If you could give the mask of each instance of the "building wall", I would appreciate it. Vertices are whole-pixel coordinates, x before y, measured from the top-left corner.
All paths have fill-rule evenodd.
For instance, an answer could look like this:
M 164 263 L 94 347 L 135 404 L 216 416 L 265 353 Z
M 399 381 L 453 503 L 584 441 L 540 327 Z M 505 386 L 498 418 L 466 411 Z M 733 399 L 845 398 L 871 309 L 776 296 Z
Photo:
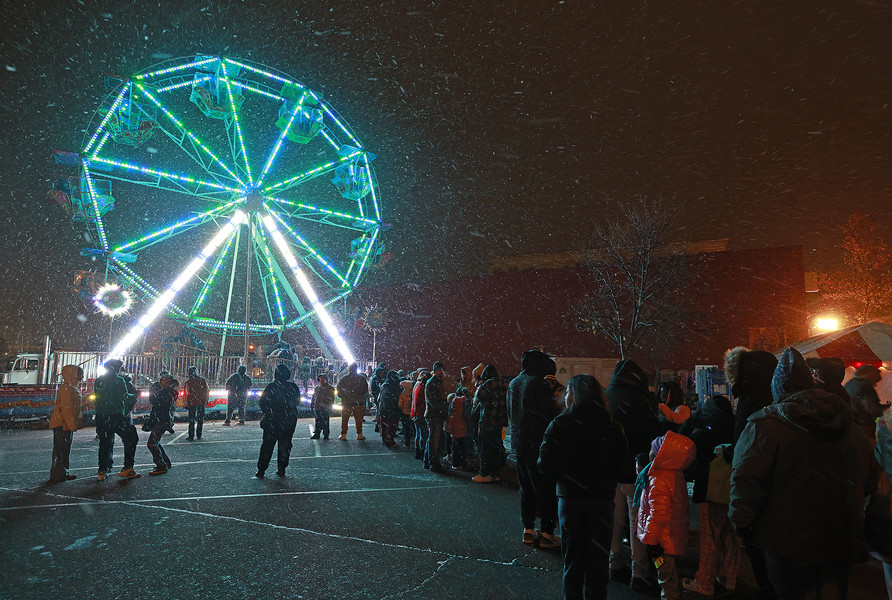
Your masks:
M 539 345 L 552 355 L 570 357 L 615 357 L 619 353 L 608 340 L 575 329 L 568 316 L 571 306 L 587 290 L 588 272 L 580 267 L 495 273 L 452 281 L 367 288 L 352 296 L 351 305 L 361 307 L 377 303 L 389 309 L 389 320 L 386 330 L 377 335 L 376 359 L 396 368 L 412 369 L 442 360 L 453 374 L 462 366 L 492 363 L 505 375 L 519 371 L 522 351 Z M 737 345 L 750 345 L 751 332 L 774 346 L 800 339 L 806 334 L 802 248 L 794 247 L 697 254 L 692 259 L 699 275 L 686 291 L 692 302 L 692 310 L 699 316 L 683 340 L 660 365 L 664 368 L 689 369 L 695 364 L 721 364 L 725 349 Z M 359 327 L 347 334 L 357 356 L 372 356 L 372 334 Z M 649 354 L 645 349 L 634 355 L 647 370 L 654 370 Z

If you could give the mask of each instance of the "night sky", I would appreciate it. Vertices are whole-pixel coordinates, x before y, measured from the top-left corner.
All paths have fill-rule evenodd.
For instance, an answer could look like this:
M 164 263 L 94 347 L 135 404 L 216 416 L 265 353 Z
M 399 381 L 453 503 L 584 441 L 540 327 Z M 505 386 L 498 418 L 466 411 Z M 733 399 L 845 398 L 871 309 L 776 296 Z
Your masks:
M 615 215 L 619 202 L 640 194 L 678 200 L 684 215 L 676 234 L 678 240 L 729 238 L 730 249 L 802 245 L 808 269 L 831 269 L 839 264 L 839 225 L 855 210 L 868 212 L 891 243 L 892 159 L 892 3 L 887 0 L 779 2 L 475 2 L 385 3 L 255 2 L 3 2 L 0 47 L 0 197 L 4 214 L 0 336 L 12 347 L 37 343 L 49 332 L 60 346 L 77 348 L 107 336 L 107 322 L 83 306 L 69 290 L 75 269 L 97 267 L 79 255 L 84 227 L 69 220 L 45 192 L 62 171 L 51 159 L 51 149 L 78 151 L 85 127 L 103 96 L 103 72 L 134 73 L 168 58 L 200 53 L 248 59 L 282 70 L 325 95 L 378 158 L 374 164 L 390 229 L 385 240 L 394 256 L 385 269 L 372 271 L 363 285 L 428 281 L 483 273 L 491 256 L 576 250 L 593 222 Z

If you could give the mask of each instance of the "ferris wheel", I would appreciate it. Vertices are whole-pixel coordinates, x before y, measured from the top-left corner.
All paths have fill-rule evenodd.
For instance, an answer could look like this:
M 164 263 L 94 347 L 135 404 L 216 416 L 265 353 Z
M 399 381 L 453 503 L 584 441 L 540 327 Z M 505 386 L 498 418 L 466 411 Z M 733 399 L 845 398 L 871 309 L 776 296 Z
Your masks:
M 122 354 L 161 313 L 194 328 L 230 336 L 269 335 L 304 326 L 326 347 L 315 325 L 319 321 L 343 358 L 352 358 L 331 316 L 331 305 L 345 299 L 382 254 L 385 225 L 371 155 L 345 121 L 322 96 L 291 76 L 253 62 L 201 55 L 168 60 L 128 77 L 105 76 L 108 93 L 88 125 L 79 157 L 80 178 L 69 183 L 72 218 L 85 222 L 94 245 L 82 253 L 100 258 L 151 307 L 114 350 Z

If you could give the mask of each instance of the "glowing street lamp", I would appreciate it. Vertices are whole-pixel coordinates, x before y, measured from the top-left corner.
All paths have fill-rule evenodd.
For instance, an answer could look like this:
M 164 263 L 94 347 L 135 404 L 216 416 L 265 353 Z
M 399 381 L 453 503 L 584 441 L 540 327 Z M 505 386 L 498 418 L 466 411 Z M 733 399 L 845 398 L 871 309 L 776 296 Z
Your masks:
M 816 328 L 821 331 L 825 331 L 829 332 L 839 329 L 839 321 L 835 318 L 828 317 L 824 318 L 818 318 L 816 321 Z

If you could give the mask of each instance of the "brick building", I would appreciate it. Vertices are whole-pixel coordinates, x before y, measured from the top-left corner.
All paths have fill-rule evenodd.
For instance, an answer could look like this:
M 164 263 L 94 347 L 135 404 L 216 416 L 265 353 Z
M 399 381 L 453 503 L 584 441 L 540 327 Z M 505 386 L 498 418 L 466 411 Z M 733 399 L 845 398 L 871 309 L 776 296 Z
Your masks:
M 617 351 L 607 339 L 576 330 L 569 317 L 571 305 L 586 292 L 589 273 L 562 258 L 536 261 L 554 268 L 525 268 L 523 262 L 512 258 L 514 271 L 491 273 L 485 276 L 431 283 L 384 286 L 360 290 L 350 301 L 355 306 L 367 306 L 376 303 L 389 309 L 387 329 L 377 335 L 376 357 L 399 369 L 430 365 L 434 360 L 443 360 L 453 373 L 459 366 L 490 362 L 509 375 L 519 370 L 520 355 L 525 349 L 540 346 L 552 355 L 570 357 L 616 357 Z M 661 363 L 662 368 L 689 369 L 696 364 L 721 364 L 725 349 L 737 345 L 774 350 L 807 335 L 803 256 L 801 246 L 755 250 L 691 252 L 697 276 L 684 293 L 690 297 L 693 313 L 700 315 L 686 336 Z M 348 334 L 349 342 L 358 356 L 372 357 L 372 334 L 358 327 Z M 648 370 L 654 367 L 645 349 L 633 356 Z

